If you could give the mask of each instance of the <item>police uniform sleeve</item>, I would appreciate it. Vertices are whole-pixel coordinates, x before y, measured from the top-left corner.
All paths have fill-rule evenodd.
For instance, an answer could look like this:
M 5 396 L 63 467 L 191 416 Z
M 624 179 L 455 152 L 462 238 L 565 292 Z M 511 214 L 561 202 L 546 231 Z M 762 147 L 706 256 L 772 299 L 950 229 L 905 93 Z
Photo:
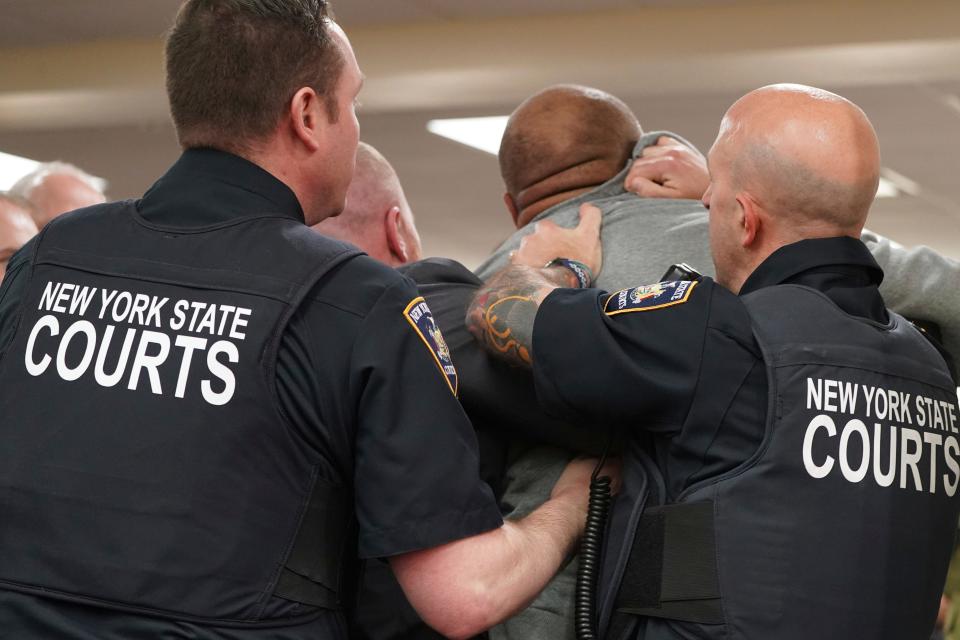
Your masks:
M 490 488 L 479 479 L 477 441 L 471 425 L 456 398 L 457 376 L 449 367 L 449 352 L 424 301 L 410 280 L 403 279 L 387 289 L 365 319 L 354 348 L 351 370 L 356 389 L 357 423 L 355 463 L 355 484 L 361 557 L 384 557 L 435 546 L 481 533 L 503 524 Z
M 581 423 L 614 426 L 630 426 L 641 420 L 637 426 L 656 433 L 669 434 L 679 430 L 689 409 L 697 385 L 711 305 L 713 281 L 706 279 L 697 283 L 660 283 L 609 294 L 593 289 L 557 289 L 544 300 L 537 315 L 533 335 L 533 367 L 538 399 L 547 411 L 558 415 L 575 416 Z
M 477 430 L 482 454 L 496 453 L 494 439 L 517 437 L 574 450 L 597 454 L 604 450 L 606 437 L 546 415 L 536 401 L 532 377 L 527 370 L 508 365 L 488 353 L 474 338 L 465 325 L 466 310 L 483 282 L 461 264 L 446 259 L 431 258 L 398 268 L 400 272 L 414 280 L 430 307 L 449 347 L 458 372 L 460 402 Z M 481 455 L 481 470 L 493 471 L 492 456 Z M 485 438 L 493 447 L 484 448 Z

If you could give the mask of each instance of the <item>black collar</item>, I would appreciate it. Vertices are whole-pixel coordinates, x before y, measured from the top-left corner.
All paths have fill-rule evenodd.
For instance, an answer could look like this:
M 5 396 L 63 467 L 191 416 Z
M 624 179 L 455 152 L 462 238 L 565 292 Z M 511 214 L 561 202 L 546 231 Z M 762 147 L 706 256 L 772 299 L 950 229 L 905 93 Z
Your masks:
M 278 215 L 304 222 L 303 211 L 295 194 L 287 185 L 256 164 L 233 154 L 209 148 L 187 149 L 172 167 L 151 187 L 137 204 L 140 215 L 153 224 L 166 227 L 181 227 L 194 228 L 227 223 L 241 218 L 268 215 Z
M 782 284 L 794 284 L 806 286 L 822 292 L 847 313 L 885 323 L 888 318 L 883 300 L 878 291 L 878 287 L 883 278 L 883 273 L 866 246 L 858 239 L 844 236 L 828 238 L 803 240 L 780 248 L 768 257 L 746 280 L 740 293 L 744 295 L 762 288 Z
M 769 286 L 788 283 L 803 284 L 810 274 L 830 270 L 853 274 L 860 274 L 867 280 L 863 284 L 879 285 L 883 278 L 883 272 L 868 249 L 860 240 L 850 237 L 838 237 L 811 239 L 804 240 L 781 247 L 764 260 L 747 279 L 741 290 L 741 295 Z

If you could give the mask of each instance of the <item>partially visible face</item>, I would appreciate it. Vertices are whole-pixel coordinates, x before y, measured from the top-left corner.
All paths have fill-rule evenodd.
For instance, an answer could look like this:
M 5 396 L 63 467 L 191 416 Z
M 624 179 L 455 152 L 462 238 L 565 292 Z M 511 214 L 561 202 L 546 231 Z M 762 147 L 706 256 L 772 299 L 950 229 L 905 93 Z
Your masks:
M 38 231 L 37 227 L 28 213 L 22 209 L 12 204 L 0 201 L 0 281 L 4 277 L 8 263 L 13 254 L 31 239 Z
M 81 208 L 105 202 L 105 196 L 75 176 L 64 174 L 51 174 L 32 190 L 30 197 L 31 204 L 35 207 L 34 220 L 40 230 L 59 215 Z
M 725 117 L 718 137 L 708 155 L 708 165 L 710 176 L 710 184 L 702 198 L 703 205 L 709 209 L 709 231 L 710 245 L 716 271 L 716 281 L 731 289 L 733 270 L 739 252 L 740 206 L 737 200 L 737 192 L 732 169 L 732 142 L 729 135 L 729 125 Z
M 320 161 L 323 165 L 320 169 L 324 174 L 326 196 L 328 202 L 326 215 L 337 215 L 344 209 L 347 192 L 355 170 L 357 148 L 359 141 L 359 124 L 356 112 L 358 97 L 363 84 L 363 77 L 348 38 L 341 28 L 335 23 L 330 23 L 330 34 L 340 47 L 344 62 L 340 77 L 336 86 L 334 98 L 338 115 L 337 121 L 329 124 L 327 149 Z

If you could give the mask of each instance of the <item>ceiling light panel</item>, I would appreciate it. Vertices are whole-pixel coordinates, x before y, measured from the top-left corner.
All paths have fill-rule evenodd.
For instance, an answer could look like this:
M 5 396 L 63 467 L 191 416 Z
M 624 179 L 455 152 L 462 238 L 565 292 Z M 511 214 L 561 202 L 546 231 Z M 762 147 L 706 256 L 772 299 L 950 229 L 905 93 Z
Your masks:
M 500 143 L 509 117 L 505 116 L 496 116 L 430 120 L 427 124 L 428 131 L 435 134 L 490 154 L 496 155 L 499 151 Z

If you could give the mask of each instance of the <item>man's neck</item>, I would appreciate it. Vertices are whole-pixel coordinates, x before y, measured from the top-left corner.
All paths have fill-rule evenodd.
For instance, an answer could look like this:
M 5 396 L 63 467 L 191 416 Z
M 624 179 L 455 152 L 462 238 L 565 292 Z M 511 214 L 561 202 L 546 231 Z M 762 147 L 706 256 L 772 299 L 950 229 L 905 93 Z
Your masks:
M 517 228 L 521 228 L 529 224 L 532 220 L 543 212 L 552 207 L 573 199 L 596 188 L 601 185 L 578 188 L 553 195 L 535 202 L 521 210 L 516 221 Z
M 549 208 L 567 201 L 599 187 L 614 177 L 621 171 L 623 164 L 618 158 L 600 157 L 591 157 L 562 168 L 524 188 L 516 194 L 515 201 L 520 212 L 517 218 L 517 227 L 522 227 L 538 215 Z

